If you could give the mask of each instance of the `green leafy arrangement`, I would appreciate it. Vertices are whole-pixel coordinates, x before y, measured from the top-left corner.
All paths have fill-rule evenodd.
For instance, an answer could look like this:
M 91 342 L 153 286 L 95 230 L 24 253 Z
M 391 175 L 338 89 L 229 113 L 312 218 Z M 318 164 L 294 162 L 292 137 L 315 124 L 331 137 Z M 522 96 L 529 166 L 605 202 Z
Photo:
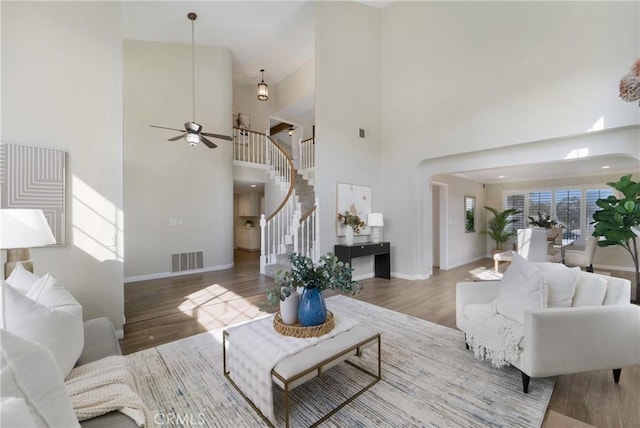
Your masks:
M 482 234 L 488 235 L 491 239 L 495 241 L 497 250 L 503 250 L 502 245 L 507 242 L 510 238 L 516 234 L 515 230 L 507 231 L 506 229 L 508 225 L 515 223 L 518 220 L 510 217 L 521 213 L 523 211 L 513 208 L 502 211 L 500 211 L 495 208 L 487 206 L 483 206 L 494 215 L 488 222 L 488 229 L 480 232 Z
M 344 214 L 338 213 L 338 221 L 346 226 L 351 226 L 356 234 L 367 225 L 360 218 L 357 214 L 352 214 L 349 210 L 345 210 Z
M 532 226 L 545 228 L 549 229 L 554 226 L 565 227 L 561 225 L 555 220 L 550 218 L 550 214 L 538 213 L 536 217 L 528 216 L 528 224 Z
M 363 288 L 361 284 L 352 279 L 353 268 L 348 264 L 340 261 L 333 253 L 329 252 L 320 257 L 318 264 L 314 264 L 311 258 L 295 253 L 289 255 L 291 269 L 286 271 L 279 271 L 275 278 L 276 287 L 269 289 L 266 296 L 266 308 L 273 308 L 288 297 L 297 287 L 312 288 L 319 288 L 320 290 L 335 289 L 354 295 L 358 293 Z
M 601 209 L 594 212 L 593 216 L 595 228 L 592 236 L 600 238 L 597 242 L 598 247 L 621 246 L 631 255 L 635 267 L 636 287 L 636 300 L 640 300 L 640 276 L 637 237 L 630 227 L 640 225 L 640 183 L 630 180 L 633 175 L 629 174 L 621 177 L 619 181 L 605 183 L 622 194 L 621 199 L 612 195 L 604 199 L 598 199 L 595 204 Z

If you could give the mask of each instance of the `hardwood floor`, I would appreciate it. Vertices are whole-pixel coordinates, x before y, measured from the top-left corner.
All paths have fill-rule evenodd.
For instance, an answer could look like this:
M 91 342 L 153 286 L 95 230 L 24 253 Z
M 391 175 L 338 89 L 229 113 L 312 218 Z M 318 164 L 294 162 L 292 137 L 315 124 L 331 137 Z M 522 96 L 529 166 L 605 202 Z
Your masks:
M 259 274 L 259 253 L 237 250 L 235 254 L 235 267 L 231 269 L 127 284 L 125 288 L 125 339 L 121 340 L 122 353 L 130 353 L 256 317 L 261 314 L 258 308 L 263 301 L 266 289 L 273 285 L 273 280 Z M 611 371 L 592 372 L 559 377 L 549 405 L 544 427 L 585 426 L 577 422 L 573 424 L 570 418 L 602 428 L 615 427 L 640 427 L 640 367 L 623 369 L 619 385 L 613 382 Z M 364 289 L 357 299 L 378 305 L 455 329 L 455 283 L 471 279 L 471 271 L 492 267 L 492 261 L 487 259 L 446 271 L 436 270 L 430 280 L 412 281 L 393 278 L 389 281 L 375 278 L 362 281 Z M 612 275 L 633 279 L 630 272 L 611 272 Z

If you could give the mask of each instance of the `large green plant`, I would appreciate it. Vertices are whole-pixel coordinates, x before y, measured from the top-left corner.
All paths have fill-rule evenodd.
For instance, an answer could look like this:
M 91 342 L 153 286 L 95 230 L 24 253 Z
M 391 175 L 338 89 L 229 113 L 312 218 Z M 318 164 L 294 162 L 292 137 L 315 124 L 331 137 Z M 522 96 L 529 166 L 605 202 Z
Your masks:
M 290 253 L 289 258 L 291 269 L 284 271 L 278 271 L 275 278 L 276 287 L 269 289 L 266 296 L 266 308 L 274 308 L 280 301 L 284 301 L 297 287 L 327 289 L 337 289 L 353 295 L 362 289 L 362 285 L 352 279 L 353 268 L 349 264 L 340 261 L 333 253 L 329 252 L 319 258 L 318 263 L 313 263 L 312 259 L 297 253 Z
M 508 232 L 507 226 L 514 223 L 518 220 L 511 217 L 522 213 L 522 211 L 514 208 L 512 208 L 502 211 L 492 207 L 484 206 L 484 208 L 491 212 L 493 216 L 488 222 L 488 229 L 480 232 L 482 234 L 488 235 L 491 239 L 495 241 L 496 245 L 495 249 L 502 250 L 502 245 L 508 241 L 516 232 L 512 230 Z
M 640 183 L 631 180 L 632 174 L 621 176 L 619 181 L 605 183 L 621 193 L 622 197 L 610 196 L 605 199 L 598 199 L 595 204 L 601 209 L 594 212 L 593 217 L 595 226 L 593 236 L 601 238 L 597 243 L 599 247 L 620 246 L 626 250 L 631 255 L 635 268 L 636 290 L 636 301 L 640 301 L 640 276 L 637 237 L 631 229 L 632 226 L 640 225 Z

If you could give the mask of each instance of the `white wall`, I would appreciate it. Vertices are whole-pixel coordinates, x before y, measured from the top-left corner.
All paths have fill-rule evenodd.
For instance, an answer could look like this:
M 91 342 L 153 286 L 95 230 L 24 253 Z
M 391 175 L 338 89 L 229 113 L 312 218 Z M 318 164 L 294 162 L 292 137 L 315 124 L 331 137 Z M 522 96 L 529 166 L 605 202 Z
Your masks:
M 316 63 L 315 75 L 316 105 L 316 195 L 319 199 L 320 231 L 320 252 L 333 251 L 333 247 L 338 241 L 336 234 L 336 182 L 350 183 L 372 187 L 372 210 L 385 213 L 385 241 L 387 238 L 387 224 L 392 228 L 397 219 L 386 216 L 382 186 L 381 159 L 380 92 L 371 88 L 378 88 L 381 79 L 380 68 L 381 57 L 380 44 L 381 39 L 380 10 L 354 2 L 318 2 L 316 12 Z M 354 264 L 356 277 L 372 273 L 372 261 L 356 259 Z M 393 252 L 399 243 L 392 240 L 392 271 L 397 257 Z M 359 138 L 358 128 L 366 130 L 366 139 Z
M 233 177 L 232 142 L 213 139 L 218 147 L 212 150 L 201 144 L 192 148 L 183 140 L 168 142 L 167 138 L 177 136 L 178 132 L 148 127 L 150 124 L 179 128 L 192 117 L 191 76 L 191 50 L 188 45 L 124 40 L 124 137 L 125 231 L 130 231 L 125 242 L 125 278 L 136 278 L 166 274 L 171 269 L 171 254 L 196 251 L 204 251 L 204 269 L 215 269 L 233 266 Z M 202 125 L 205 132 L 232 135 L 232 76 L 231 53 L 227 48 L 196 47 L 196 121 Z M 171 218 L 183 221 L 181 225 L 170 226 Z
M 264 133 L 269 129 L 269 117 L 277 111 L 277 96 L 271 85 L 269 85 L 269 99 L 265 101 L 259 101 L 257 98 L 257 82 L 256 85 L 237 85 L 233 87 L 233 112 L 250 114 L 250 126 L 253 131 Z
M 484 228 L 485 222 L 485 214 L 482 207 L 485 203 L 485 190 L 482 184 L 477 182 L 451 175 L 438 175 L 433 180 L 447 185 L 447 218 L 439 220 L 446 222 L 447 249 L 446 258 L 446 266 L 441 265 L 441 269 L 449 269 L 484 258 L 486 254 L 485 249 L 486 237 L 478 232 Z M 476 200 L 475 221 L 475 232 L 466 232 L 464 201 L 465 196 L 474 196 Z M 445 240 L 440 240 L 442 245 Z
M 431 221 L 430 177 L 436 173 L 481 168 L 470 157 L 464 166 L 445 157 L 491 148 L 544 140 L 571 135 L 582 135 L 601 119 L 605 129 L 639 124 L 638 105 L 618 100 L 618 82 L 640 52 L 638 3 L 546 2 L 394 2 L 382 12 L 382 120 L 384 204 L 383 211 L 390 220 L 384 235 L 396 245 L 393 269 L 416 278 L 427 277 L 431 269 L 431 248 L 428 228 Z M 481 159 L 486 167 L 497 166 L 498 162 L 525 163 L 528 157 L 516 150 L 509 159 Z M 611 149 L 606 140 L 592 151 L 606 152 Z M 637 130 L 633 135 L 636 146 L 622 153 L 637 153 Z M 566 154 L 555 152 L 549 158 L 563 159 Z M 424 224 L 416 228 L 414 219 L 424 219 Z M 316 61 L 320 65 L 325 59 L 317 54 Z M 532 148 L 529 152 L 536 158 L 536 147 Z M 318 95 L 324 90 L 318 85 Z
M 59 279 L 82 305 L 85 319 L 101 316 L 109 316 L 117 329 L 121 329 L 124 321 L 122 212 L 123 206 L 122 129 L 122 42 L 120 32 L 120 4 L 115 2 L 2 2 L 0 6 L 2 13 L 2 133 L 0 137 L 3 142 L 58 149 L 66 151 L 66 246 L 32 250 L 37 275 L 49 272 Z M 108 243 L 115 235 L 117 244 L 111 247 Z

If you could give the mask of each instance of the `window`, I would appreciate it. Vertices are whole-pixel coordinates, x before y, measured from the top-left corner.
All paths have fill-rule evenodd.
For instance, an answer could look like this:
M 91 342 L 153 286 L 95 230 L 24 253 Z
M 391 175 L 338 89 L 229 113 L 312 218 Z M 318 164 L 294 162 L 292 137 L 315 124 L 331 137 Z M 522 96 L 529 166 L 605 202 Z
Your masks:
M 528 216 L 536 217 L 539 215 L 551 215 L 552 211 L 552 191 L 544 191 L 542 192 L 530 192 L 529 197 Z
M 516 230 L 522 228 L 526 228 L 527 224 L 525 214 L 525 194 L 513 194 L 507 196 L 506 200 L 505 209 L 509 209 L 513 208 L 518 209 L 523 213 L 511 217 L 517 220 L 516 222 L 508 226 L 507 230 L 510 231 Z
M 563 238 L 577 240 L 593 234 L 593 213 L 599 209 L 596 204 L 596 199 L 603 199 L 614 194 L 614 190 L 610 188 L 591 189 L 567 188 L 563 189 L 548 189 L 532 191 L 524 190 L 504 194 L 504 209 L 516 208 L 524 212 L 515 217 L 517 221 L 508 230 L 512 230 L 529 227 L 527 216 L 535 217 L 539 214 L 548 215 L 564 227 Z
M 586 194 L 585 221 L 585 228 L 587 236 L 593 235 L 594 225 L 590 223 L 594 222 L 593 217 L 594 212 L 600 209 L 596 204 L 597 199 L 605 199 L 609 196 L 613 195 L 613 190 L 609 188 L 610 189 L 598 189 L 586 190 Z

